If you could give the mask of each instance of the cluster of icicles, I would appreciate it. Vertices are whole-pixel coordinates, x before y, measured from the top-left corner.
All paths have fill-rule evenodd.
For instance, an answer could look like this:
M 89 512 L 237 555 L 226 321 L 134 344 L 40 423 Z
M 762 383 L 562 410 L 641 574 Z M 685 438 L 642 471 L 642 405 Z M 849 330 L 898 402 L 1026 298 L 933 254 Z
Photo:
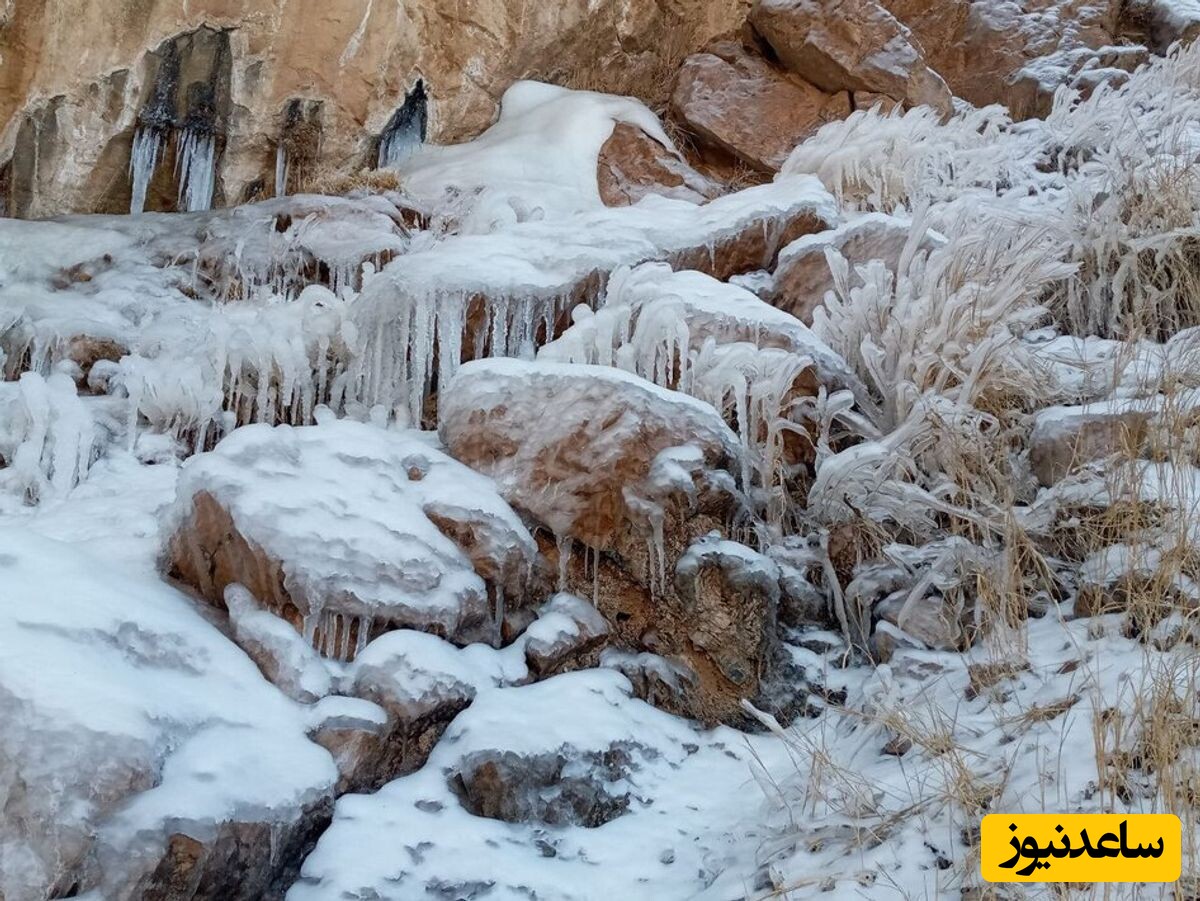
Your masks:
M 388 282 L 393 288 L 365 298 L 353 314 L 357 331 L 364 339 L 362 354 L 355 367 L 358 399 L 366 406 L 383 404 L 413 426 L 421 423 L 426 404 L 437 386 L 447 384 L 463 360 L 464 344 L 470 347 L 469 359 L 504 357 L 533 359 L 539 343 L 554 335 L 555 323 L 568 310 L 572 299 L 558 295 L 487 298 L 461 292 L 408 292 L 401 282 Z M 480 304 L 478 322 L 470 315 L 476 303 Z
M 178 210 L 191 212 L 211 209 L 215 183 L 215 139 L 210 131 L 188 127 L 175 134 L 176 146 L 175 177 L 178 187 Z M 132 185 L 130 212 L 135 215 L 143 213 L 149 187 L 156 173 L 168 140 L 168 135 L 162 129 L 140 125 L 135 133 L 129 168 Z

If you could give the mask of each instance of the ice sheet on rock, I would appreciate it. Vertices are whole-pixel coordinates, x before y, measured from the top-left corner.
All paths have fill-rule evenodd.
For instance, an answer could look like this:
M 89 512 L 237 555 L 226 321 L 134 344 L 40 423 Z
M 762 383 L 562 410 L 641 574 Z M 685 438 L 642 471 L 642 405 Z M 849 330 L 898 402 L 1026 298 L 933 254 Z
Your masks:
M 53 495 L 63 496 L 84 478 L 99 452 L 101 437 L 90 410 L 77 395 L 74 381 L 64 373 L 55 373 L 46 378 L 36 373 L 26 371 L 16 383 L 0 381 L 0 491 L 32 504 Z
M 582 301 L 595 304 L 609 272 L 651 260 L 671 260 L 687 252 L 713 248 L 754 228 L 777 233 L 805 213 L 830 222 L 838 215 L 831 196 L 813 178 L 789 178 L 725 196 L 702 206 L 651 196 L 635 206 L 582 212 L 550 221 L 521 223 L 496 234 L 455 236 L 414 249 L 373 278 L 354 307 L 354 322 L 363 340 L 363 354 L 356 370 L 358 399 L 368 406 L 379 404 L 404 411 L 410 423 L 418 423 L 433 384 L 447 384 L 464 357 L 532 357 L 538 345 L 553 337 L 557 320 Z
M 454 635 L 461 625 L 481 622 L 490 616 L 488 587 L 477 569 L 485 572 L 497 595 L 524 581 L 537 550 L 532 537 L 489 480 L 443 454 L 419 434 L 331 418 L 308 428 L 249 426 L 236 430 L 211 452 L 191 458 L 180 473 L 174 528 L 188 520 L 196 495 L 206 493 L 228 512 L 239 534 L 282 565 L 286 592 L 304 616 L 306 637 L 311 640 L 319 627 L 326 638 L 341 633 L 343 647 L 324 646 L 325 655 L 348 660 L 353 649 L 345 644 L 351 628 L 322 628 L 321 614 L 357 620 L 359 652 L 375 622 L 434 628 Z M 461 547 L 449 536 L 458 527 L 470 533 L 471 545 Z M 449 523 L 447 534 L 434 523 Z
M 343 895 L 398 900 L 442 891 L 461 898 L 526 899 L 533 894 L 546 901 L 565 901 L 582 897 L 694 899 L 723 879 L 726 891 L 749 877 L 752 864 L 743 854 L 753 840 L 737 835 L 736 823 L 762 809 L 749 773 L 754 751 L 776 760 L 767 744 L 725 729 L 705 732 L 629 697 L 629 683 L 618 673 L 592 670 L 560 676 L 526 687 L 493 690 L 481 696 L 452 723 L 423 770 L 389 784 L 373 796 L 346 796 L 339 802 L 334 823 L 305 863 L 301 879 L 288 894 L 289 901 L 311 901 Z M 450 785 L 455 775 L 495 759 L 518 780 L 524 764 L 550 759 L 563 761 L 562 777 L 618 799 L 627 794 L 625 811 L 597 828 L 575 825 L 548 826 L 539 820 L 516 823 L 471 815 Z M 551 799 L 551 790 L 526 807 L 519 799 L 525 787 L 518 782 L 507 787 L 532 817 Z M 607 754 L 621 765 L 596 766 L 594 757 Z
M 597 180 L 598 154 L 618 122 L 636 126 L 671 150 L 675 147 L 655 115 L 636 99 L 569 89 L 533 81 L 517 81 L 503 93 L 498 121 L 474 140 L 459 145 L 422 147 L 397 166 L 406 192 L 432 210 L 461 197 L 470 210 L 460 226 L 464 231 L 486 233 L 520 222 L 549 218 L 602 206 Z M 381 165 L 386 164 L 381 146 Z
M 539 360 L 622 366 L 665 387 L 689 384 L 690 357 L 710 338 L 721 344 L 748 343 L 760 348 L 779 348 L 809 358 L 822 381 L 838 387 L 856 381 L 844 361 L 799 320 L 765 302 L 747 290 L 695 271 L 674 271 L 666 263 L 647 263 L 613 273 L 600 308 L 593 313 L 585 307 L 576 309 L 577 323 L 557 340 L 539 350 Z
M 8 813 L 0 824 L 0 853 L 9 864 L 0 868 L 0 889 L 7 898 L 40 897 L 84 855 L 99 866 L 80 888 L 96 888 L 103 898 L 122 898 L 162 853 L 168 832 L 181 832 L 204 841 L 221 821 L 288 822 L 303 806 L 328 796 L 338 775 L 329 754 L 306 739 L 303 711 L 265 682 L 250 660 L 195 611 L 190 599 L 152 577 L 129 575 L 69 545 L 40 538 L 27 529 L 5 528 L 0 536 L 0 707 L 6 727 L 0 733 L 0 796 Z
M 95 388 L 127 394 L 133 425 L 169 433 L 191 449 L 210 443 L 227 429 L 222 413 L 231 412 L 235 422 L 310 422 L 313 408 L 324 401 L 338 404 L 347 392 L 345 369 L 357 349 L 358 336 L 346 318 L 348 301 L 369 273 L 408 247 L 396 205 L 381 197 L 351 201 L 301 196 L 204 214 L 127 217 L 80 217 L 50 222 L 0 221 L 0 357 L 9 379 L 27 369 L 45 375 L 90 346 L 105 354 L 92 373 Z
M 243 586 L 235 584 L 226 588 L 224 598 L 235 640 L 258 664 L 265 677 L 288 696 L 302 703 L 313 703 L 329 694 L 333 686 L 332 676 L 322 659 L 290 624 L 261 607 L 251 594 Z
M 736 460 L 740 453 L 739 440 L 710 405 L 684 394 L 666 389 L 622 370 L 600 366 L 495 359 L 471 362 L 462 368 L 443 394 L 441 433 L 451 447 L 457 439 L 470 446 L 474 421 L 493 429 L 522 423 L 523 433 L 508 456 L 490 461 L 487 467 L 500 492 L 517 507 L 532 513 L 559 537 L 582 537 L 599 524 L 591 521 L 586 507 L 597 497 L 596 473 L 607 472 L 612 480 L 622 476 L 609 470 L 628 455 L 634 462 L 651 453 L 641 474 L 626 465 L 621 490 L 625 503 L 648 517 L 650 527 L 661 513 L 650 496 L 667 487 L 655 484 L 654 460 L 667 446 L 655 448 L 655 442 L 674 447 L 696 445 L 696 466 L 702 469 L 724 459 Z M 573 442 L 587 461 L 577 466 L 563 459 L 548 478 L 543 460 L 549 449 Z M 524 429 L 524 424 L 539 423 L 536 430 Z
M 435 635 L 403 629 L 389 632 L 372 641 L 347 669 L 344 680 L 358 694 L 370 697 L 408 718 L 415 719 L 447 703 L 468 703 L 478 692 L 524 680 L 529 675 L 518 647 L 496 650 L 479 644 L 460 649 Z

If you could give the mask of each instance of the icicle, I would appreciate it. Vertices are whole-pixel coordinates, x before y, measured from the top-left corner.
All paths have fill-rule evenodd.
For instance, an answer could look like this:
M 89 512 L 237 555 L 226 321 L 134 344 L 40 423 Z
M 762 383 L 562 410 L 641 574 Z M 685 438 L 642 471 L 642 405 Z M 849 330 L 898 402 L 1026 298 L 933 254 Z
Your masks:
M 418 80 L 406 97 L 404 103 L 391 118 L 380 137 L 377 162 L 378 168 L 396 168 L 408 160 L 425 141 L 427 126 L 427 96 L 423 80 Z
M 350 617 L 344 616 L 339 616 L 340 628 L 341 629 L 339 637 L 337 659 L 342 662 L 348 662 L 350 659 L 349 655 L 350 649 L 350 628 L 353 621 Z
M 289 171 L 289 163 L 283 143 L 279 143 L 277 147 L 275 167 L 275 197 L 281 197 L 286 196 Z
M 495 587 L 495 606 L 493 646 L 498 649 L 502 647 L 503 639 L 503 625 L 505 613 L 505 605 L 504 588 L 502 582 L 498 582 Z
M 130 210 L 131 215 L 141 214 L 144 210 L 147 191 L 158 163 L 163 141 L 163 135 L 159 130 L 139 126 L 135 132 L 129 166 L 129 172 L 132 182 L 132 192 Z
M 373 624 L 373 619 L 369 616 L 362 616 L 357 619 L 358 629 L 355 644 L 354 659 L 358 658 L 366 647 Z
M 566 591 L 570 558 L 573 547 L 573 539 L 569 536 L 556 536 L 556 543 L 558 555 L 558 591 Z
M 178 207 L 189 212 L 208 210 L 211 206 L 215 180 L 215 143 L 212 133 L 187 127 L 182 133 L 176 167 L 176 173 L 179 186 Z

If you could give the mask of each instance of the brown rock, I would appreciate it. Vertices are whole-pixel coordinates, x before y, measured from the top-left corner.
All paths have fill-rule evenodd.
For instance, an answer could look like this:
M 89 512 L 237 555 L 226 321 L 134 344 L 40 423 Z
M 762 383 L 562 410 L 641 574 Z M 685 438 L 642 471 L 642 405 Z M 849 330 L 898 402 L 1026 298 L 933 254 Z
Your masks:
M 601 645 L 609 633 L 609 627 L 599 612 L 589 603 L 573 595 L 560 592 L 542 608 L 541 615 L 526 631 L 525 657 L 530 671 L 539 679 L 580 665 L 586 659 L 594 658 L 593 651 Z
M 667 148 L 635 126 L 625 123 L 617 123 L 609 140 L 602 146 L 598 160 L 598 184 L 602 201 L 609 206 L 632 205 L 648 195 L 653 194 L 700 203 L 713 198 L 721 191 L 719 186 L 694 169 L 677 153 Z
M 175 901 L 185 898 L 195 901 L 279 901 L 298 877 L 302 863 L 332 819 L 333 801 L 325 799 L 306 807 L 299 818 L 286 824 L 263 822 L 225 822 L 217 824 L 216 835 L 203 841 L 179 832 L 169 838 L 164 854 L 155 868 L 129 896 L 152 901 Z
M 808 325 L 812 324 L 814 310 L 823 305 L 826 293 L 834 289 L 833 275 L 829 268 L 826 252 L 833 249 L 845 257 L 850 267 L 851 288 L 860 285 L 862 280 L 854 273 L 854 267 L 872 260 L 882 260 L 894 274 L 911 231 L 911 221 L 876 213 L 826 232 L 804 236 L 781 251 L 774 277 L 774 290 L 770 299 L 775 306 L 792 314 Z M 941 239 L 928 234 L 920 242 L 919 249 L 928 252 L 942 243 Z
M 777 566 L 749 549 L 718 538 L 739 506 L 732 488 L 733 436 L 712 408 L 608 368 L 488 361 L 464 366 L 443 396 L 440 436 L 453 455 L 495 479 L 508 501 L 558 538 L 542 537 L 542 551 L 558 569 L 563 588 L 591 600 L 611 626 L 610 645 L 675 658 L 696 680 L 677 679 L 667 703 L 680 712 L 712 721 L 739 716 L 738 700 L 755 696 L 769 667 L 780 590 Z M 534 411 L 546 428 L 528 429 Z M 685 445 L 695 449 L 681 455 L 675 448 Z
M 1018 118 L 1041 115 L 1049 110 L 1055 88 L 1097 63 L 1108 75 L 1129 67 L 1144 54 L 1144 48 L 1130 46 L 1114 47 L 1120 42 L 1116 35 L 1118 3 L 1112 0 L 1019 0 L 999 6 L 989 0 L 958 0 L 932 5 L 922 0 L 880 0 L 912 32 L 925 51 L 930 65 L 943 77 L 954 94 L 975 105 L 1003 104 Z
M 1136 459 L 1147 442 L 1152 413 L 1146 410 L 1132 410 L 1108 412 L 1101 410 L 1088 412 L 1086 406 L 1046 411 L 1039 415 L 1031 437 L 1030 464 L 1042 486 L 1051 486 L 1079 467 L 1118 454 Z
M 914 41 L 908 29 L 875 0 L 756 0 L 749 17 L 756 31 L 764 37 L 786 67 L 826 91 L 861 91 L 879 94 L 913 105 L 927 104 L 946 114 L 951 110 L 951 94 L 942 78 L 927 65 L 919 44 Z
M 778 171 L 793 149 L 827 121 L 847 116 L 851 108 L 847 94 L 830 94 L 785 72 L 735 43 L 724 42 L 711 46 L 707 52 L 689 57 L 681 68 L 671 102 L 673 114 L 699 138 L 760 171 L 770 173 Z

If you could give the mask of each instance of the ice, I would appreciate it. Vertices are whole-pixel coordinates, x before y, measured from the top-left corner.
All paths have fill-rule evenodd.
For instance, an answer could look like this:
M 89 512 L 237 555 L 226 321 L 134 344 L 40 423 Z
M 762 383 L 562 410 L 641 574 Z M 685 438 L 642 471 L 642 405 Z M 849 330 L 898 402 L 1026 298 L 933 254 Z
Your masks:
M 406 164 L 425 142 L 427 122 L 427 97 L 423 80 L 419 80 L 406 97 L 403 105 L 395 113 L 380 136 L 377 163 L 378 168 L 398 168 Z
M 130 213 L 136 215 L 143 212 L 148 188 L 158 164 L 165 141 L 163 134 L 157 129 L 139 126 L 134 137 L 130 160 L 129 171 L 132 183 Z
M 0 382 L 0 493 L 10 493 L 32 504 L 50 496 L 62 496 L 84 478 L 99 452 L 101 438 L 89 410 L 77 395 L 74 382 L 65 374 L 55 373 L 46 378 L 32 372 L 25 372 L 16 383 Z
M 254 658 L 267 678 L 289 697 L 304 703 L 313 703 L 331 693 L 333 685 L 332 676 L 321 659 L 290 624 L 261 607 L 247 589 L 237 584 L 232 584 L 224 591 L 224 600 L 236 642 Z
M 0 890 L 9 898 L 43 897 L 54 883 L 94 888 L 105 898 L 125 898 L 162 852 L 168 832 L 181 832 L 205 841 L 220 821 L 291 822 L 304 805 L 329 796 L 338 774 L 328 753 L 305 738 L 307 725 L 301 710 L 265 682 L 252 663 L 197 612 L 185 596 L 153 577 L 133 575 L 69 546 L 11 526 L 0 534 L 0 583 L 4 585 L 0 614 L 0 702 L 6 727 L 0 735 L 0 796 L 8 813 L 0 824 Z
M 768 233 L 804 216 L 835 217 L 830 197 L 812 178 L 792 178 L 723 197 L 699 208 L 687 202 L 651 197 L 635 206 L 567 214 L 555 220 L 526 222 L 492 235 L 461 235 L 415 247 L 373 279 L 354 308 L 354 322 L 365 343 L 356 371 L 357 397 L 362 403 L 403 409 L 411 422 L 418 422 L 434 381 L 434 347 L 438 348 L 437 384 L 445 384 L 461 364 L 457 349 L 465 349 L 468 357 L 531 357 L 538 346 L 554 337 L 555 323 L 580 302 L 596 305 L 609 272 L 650 260 L 672 260 L 758 228 Z
M 215 160 L 215 138 L 211 132 L 190 127 L 183 130 L 177 137 L 177 154 L 176 177 L 179 187 L 179 209 L 189 212 L 205 211 L 211 208 L 216 177 Z

